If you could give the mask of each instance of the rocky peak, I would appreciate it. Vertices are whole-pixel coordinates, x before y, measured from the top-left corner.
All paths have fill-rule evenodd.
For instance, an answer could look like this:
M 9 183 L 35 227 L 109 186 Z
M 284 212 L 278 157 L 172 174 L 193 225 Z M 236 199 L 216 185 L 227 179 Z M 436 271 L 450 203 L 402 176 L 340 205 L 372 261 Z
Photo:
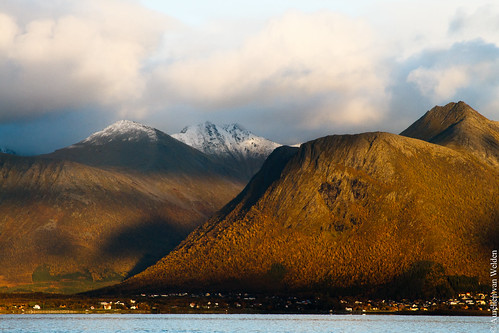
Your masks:
M 255 135 L 239 124 L 235 124 L 217 125 L 208 121 L 201 124 L 186 127 L 179 133 L 171 135 L 176 139 L 185 143 L 205 153 L 213 155 L 230 155 L 236 157 L 245 157 L 250 155 L 267 157 L 274 149 L 281 145 L 264 138 Z
M 401 133 L 401 135 L 426 141 L 469 153 L 490 164 L 497 167 L 499 164 L 499 123 L 488 119 L 463 102 L 451 103 L 444 106 L 436 106 L 422 117 Z
M 100 131 L 93 134 L 81 142 L 83 143 L 101 145 L 115 140 L 122 141 L 139 141 L 145 139 L 149 141 L 154 142 L 158 140 L 158 131 L 151 127 L 129 120 L 120 120 Z
M 401 133 L 401 135 L 415 138 L 427 141 L 430 141 L 436 136 L 450 127 L 464 120 L 469 121 L 486 121 L 487 119 L 464 102 L 461 101 L 457 103 L 452 102 L 444 106 L 436 106 L 429 111 L 409 127 Z

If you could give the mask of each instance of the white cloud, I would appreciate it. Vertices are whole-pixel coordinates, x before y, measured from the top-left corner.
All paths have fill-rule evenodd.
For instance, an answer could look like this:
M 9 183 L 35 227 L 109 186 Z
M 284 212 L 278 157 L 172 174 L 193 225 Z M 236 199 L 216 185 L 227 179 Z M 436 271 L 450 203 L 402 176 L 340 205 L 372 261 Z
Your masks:
M 452 66 L 452 67 L 441 69 L 431 69 L 420 67 L 410 72 L 407 81 L 415 83 L 423 95 L 430 98 L 436 103 L 451 99 L 459 89 L 465 87 L 469 80 L 468 69 L 463 66 Z
M 434 51 L 428 51 L 421 54 L 413 61 L 418 67 L 409 70 L 406 79 L 407 83 L 415 85 L 423 98 L 428 99 L 431 103 L 440 104 L 454 100 L 464 100 L 473 105 L 490 117 L 497 117 L 497 111 L 489 107 L 495 104 L 496 97 L 495 93 L 499 87 L 499 48 L 493 44 L 488 44 L 479 40 L 462 43 L 456 43 L 451 48 Z
M 0 47 L 3 51 L 0 57 L 0 117 L 9 118 L 13 113 L 18 116 L 96 105 L 104 108 L 109 107 L 125 112 L 141 98 L 145 87 L 145 80 L 142 70 L 142 66 L 152 52 L 156 49 L 169 22 L 166 18 L 152 13 L 133 3 L 113 0 L 100 1 L 93 0 L 84 2 L 68 1 L 68 11 L 52 17 L 42 16 L 29 20 L 23 25 L 16 23 L 16 17 L 12 17 L 7 13 L 0 13 Z
M 448 34 L 450 38 L 457 40 L 472 40 L 478 38 L 487 42 L 499 45 L 499 6 L 491 3 L 484 4 L 477 4 L 475 8 L 459 8 L 449 24 Z
M 290 12 L 269 22 L 260 32 L 246 39 L 242 46 L 233 49 L 205 54 L 195 54 L 158 69 L 156 73 L 157 84 L 163 86 L 168 102 L 211 110 L 226 109 L 236 109 L 253 104 L 260 108 L 272 108 L 282 100 L 287 107 L 294 104 L 302 108 L 302 119 L 297 119 L 304 126 L 326 126 L 330 123 L 354 124 L 378 117 L 385 95 L 386 78 L 380 70 L 380 56 L 374 48 L 375 39 L 370 28 L 364 21 L 324 11 L 311 14 Z M 364 105 L 376 105 L 376 113 L 371 108 Z M 285 117 L 285 110 L 280 110 Z
M 17 33 L 17 26 L 15 22 L 12 18 L 7 15 L 0 13 L 0 50 L 3 54 L 8 51 L 8 47 L 11 45 L 14 38 Z

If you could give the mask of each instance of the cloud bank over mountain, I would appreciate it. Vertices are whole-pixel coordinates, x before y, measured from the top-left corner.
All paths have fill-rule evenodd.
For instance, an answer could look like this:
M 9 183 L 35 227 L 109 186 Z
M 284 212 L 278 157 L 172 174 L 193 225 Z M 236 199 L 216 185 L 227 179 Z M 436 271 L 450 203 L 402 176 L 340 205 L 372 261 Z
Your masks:
M 496 28 L 499 6 L 480 1 L 471 4 L 465 1 L 413 2 L 391 4 L 384 1 L 364 1 L 360 9 L 330 4 L 319 9 L 282 6 L 258 18 L 253 10 L 245 19 L 221 8 L 219 17 L 213 14 L 197 24 L 190 23 L 183 17 L 168 14 L 168 8 L 160 11 L 137 1 L 104 0 L 51 2 L 6 0 L 0 4 L 0 141 L 3 129 L 33 127 L 51 117 L 63 127 L 86 126 L 89 133 L 102 126 L 97 117 L 113 120 L 128 118 L 151 124 L 169 133 L 177 132 L 185 125 L 210 120 L 216 122 L 240 122 L 257 134 L 284 143 L 301 142 L 327 134 L 380 129 L 399 132 L 423 109 L 454 100 L 464 100 L 478 108 L 490 119 L 499 119 L 499 105 L 495 98 L 499 89 L 498 73 L 499 35 Z M 64 135 L 44 147 L 46 151 L 61 147 L 75 140 Z M 58 117 L 64 114 L 78 114 L 73 117 Z
M 168 19 L 132 3 L 117 1 L 92 1 L 81 2 L 73 1 L 64 2 L 61 9 L 56 7 L 61 4 L 44 5 L 51 8 L 36 9 L 40 4 L 27 14 L 17 8 L 0 9 L 0 51 L 0 119 L 5 120 L 21 117 L 93 106 L 125 112 L 130 108 L 136 106 L 144 92 L 146 84 L 146 78 L 141 68 L 147 58 L 156 48 L 168 25 Z M 134 108 L 134 112 L 141 112 L 141 107 Z M 26 3 L 29 12 L 30 5 Z

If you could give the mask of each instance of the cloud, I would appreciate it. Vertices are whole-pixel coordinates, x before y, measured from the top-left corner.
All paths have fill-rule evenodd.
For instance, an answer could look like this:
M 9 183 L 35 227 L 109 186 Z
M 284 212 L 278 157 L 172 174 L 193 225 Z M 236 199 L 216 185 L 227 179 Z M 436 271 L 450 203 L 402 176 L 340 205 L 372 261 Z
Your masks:
M 17 33 L 18 28 L 14 20 L 10 17 L 0 12 L 0 27 L 3 27 L 0 31 L 0 50 L 6 52 L 11 44 L 14 38 Z
M 104 108 L 112 108 L 126 114 L 142 96 L 145 86 L 145 79 L 142 69 L 144 63 L 160 42 L 163 34 L 170 23 L 165 17 L 153 13 L 132 2 L 112 0 L 99 1 L 91 0 L 86 2 L 66 1 L 64 5 L 67 11 L 50 15 L 40 12 L 38 17 L 26 17 L 14 8 L 0 8 L 0 116 L 3 120 L 95 105 Z
M 439 103 L 458 98 L 462 96 L 467 98 L 470 102 L 475 101 L 482 105 L 495 99 L 496 95 L 491 95 L 491 90 L 499 89 L 499 47 L 494 44 L 485 43 L 482 39 L 455 44 L 448 49 L 430 51 L 420 54 L 418 62 L 422 65 L 408 74 L 407 80 L 416 84 L 423 95 L 434 102 Z
M 480 40 L 472 40 L 453 44 L 449 48 L 433 49 L 427 49 L 406 60 L 396 63 L 393 69 L 389 88 L 391 99 L 389 116 L 393 119 L 400 119 L 407 127 L 423 110 L 427 110 L 436 105 L 442 105 L 452 101 L 464 100 L 490 119 L 499 119 L 499 110 L 496 96 L 499 91 L 499 49 L 497 45 Z
M 341 14 L 332 2 L 324 5 L 319 1 L 306 9 L 282 11 L 290 6 L 282 2 L 265 15 L 242 18 L 244 11 L 239 11 L 236 19 L 227 16 L 200 20 L 198 25 L 187 25 L 165 15 L 144 8 L 139 0 L 5 0 L 0 3 L 0 122 L 12 131 L 22 122 L 33 128 L 73 112 L 60 122 L 61 126 L 81 126 L 81 119 L 95 117 L 112 121 L 124 118 L 138 120 L 171 133 L 179 131 L 183 126 L 208 120 L 219 122 L 239 122 L 259 134 L 284 143 L 303 141 L 334 133 L 352 133 L 370 130 L 400 131 L 436 104 L 465 100 L 489 118 L 498 119 L 499 36 L 499 7 L 481 1 L 453 0 L 412 2 L 366 1 L 362 13 L 345 3 L 343 12 L 360 13 L 355 16 Z M 87 121 L 87 131 L 99 130 L 100 121 Z M 54 149 L 74 142 L 64 141 L 58 147 L 54 138 Z M 312 12 L 319 7 L 329 8 Z M 232 15 L 227 9 L 223 15 Z
M 456 95 L 458 89 L 465 87 L 469 80 L 469 68 L 464 66 L 452 66 L 443 69 L 437 68 L 428 68 L 420 67 L 410 72 L 407 79 L 408 82 L 412 82 L 416 84 L 423 95 L 432 99 L 432 101 L 439 102 L 445 100 L 449 100 Z
M 257 33 L 246 39 L 243 44 L 233 49 L 205 54 L 196 53 L 157 69 L 155 73 L 156 86 L 164 87 L 164 99 L 173 107 L 179 105 L 205 109 L 213 112 L 220 109 L 247 110 L 248 106 L 261 110 L 276 111 L 276 105 L 281 105 L 282 109 L 278 111 L 282 117 L 298 115 L 292 112 L 287 113 L 285 109 L 294 108 L 301 111 L 294 121 L 301 126 L 313 128 L 335 125 L 353 125 L 370 120 L 378 120 L 386 96 L 384 92 L 386 78 L 380 68 L 380 55 L 376 53 L 374 33 L 366 22 L 328 11 L 322 11 L 309 14 L 293 11 L 270 21 Z
M 470 40 L 479 38 L 485 41 L 485 42 L 499 44 L 499 6 L 489 3 L 483 5 L 479 5 L 473 10 L 459 9 L 449 23 L 448 35 L 452 38 L 464 40 Z

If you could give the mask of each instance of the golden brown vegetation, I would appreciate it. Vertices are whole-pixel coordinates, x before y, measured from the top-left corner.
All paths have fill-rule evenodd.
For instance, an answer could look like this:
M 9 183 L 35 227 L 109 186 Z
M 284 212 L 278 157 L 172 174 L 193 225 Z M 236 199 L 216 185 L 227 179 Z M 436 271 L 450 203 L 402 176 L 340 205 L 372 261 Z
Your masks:
M 385 133 L 367 133 L 353 136 L 330 136 L 304 144 L 295 155 L 281 148 L 275 152 L 241 195 L 207 223 L 193 232 L 177 249 L 144 272 L 126 281 L 121 288 L 127 290 L 173 288 L 196 289 L 204 288 L 233 289 L 240 288 L 265 290 L 322 288 L 328 289 L 387 285 L 426 261 L 441 266 L 446 276 L 477 276 L 481 282 L 487 281 L 490 250 L 499 238 L 499 173 L 497 169 L 473 156 L 426 142 Z M 278 176 L 269 180 L 269 175 L 277 170 Z M 431 264 L 425 274 L 434 275 Z M 439 278 L 431 278 L 438 284 Z

